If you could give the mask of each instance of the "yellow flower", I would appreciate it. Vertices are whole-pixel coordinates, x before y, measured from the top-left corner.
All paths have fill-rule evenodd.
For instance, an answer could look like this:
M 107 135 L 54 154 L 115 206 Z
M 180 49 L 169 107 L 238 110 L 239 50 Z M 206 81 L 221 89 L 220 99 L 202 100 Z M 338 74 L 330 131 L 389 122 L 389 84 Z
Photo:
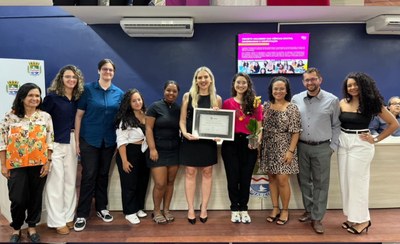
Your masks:
M 253 107 L 256 108 L 259 106 L 260 106 L 261 102 L 261 96 L 257 96 L 254 98 Z

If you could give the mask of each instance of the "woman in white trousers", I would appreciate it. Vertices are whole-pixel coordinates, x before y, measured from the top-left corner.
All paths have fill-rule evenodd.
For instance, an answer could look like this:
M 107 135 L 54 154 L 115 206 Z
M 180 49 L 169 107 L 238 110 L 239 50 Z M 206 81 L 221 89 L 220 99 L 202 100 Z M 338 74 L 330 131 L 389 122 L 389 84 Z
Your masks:
M 52 117 L 54 129 L 54 147 L 52 157 L 52 167 L 47 179 L 45 190 L 45 201 L 47 212 L 47 225 L 51 228 L 55 228 L 58 234 L 69 234 L 69 229 L 73 229 L 73 222 L 75 210 L 77 202 L 76 191 L 76 184 L 77 166 L 78 160 L 76 150 L 74 131 L 74 122 L 77 109 L 77 101 L 83 91 L 83 76 L 80 70 L 76 67 L 72 65 L 67 65 L 59 71 L 48 90 L 48 94 L 43 101 L 43 110 L 49 113 Z
M 339 137 L 338 162 L 339 168 L 339 177 L 342 196 L 343 212 L 348 219 L 342 223 L 342 228 L 353 234 L 361 234 L 365 229 L 366 233 L 371 224 L 368 206 L 370 173 L 370 166 L 374 155 L 375 149 L 374 144 L 382 140 L 393 133 L 399 126 L 398 122 L 392 114 L 388 111 L 384 105 L 383 99 L 379 92 L 373 79 L 369 76 L 363 73 L 350 73 L 345 79 L 343 85 L 343 90 L 344 98 L 340 102 L 341 113 L 339 117 L 341 123 L 342 131 Z M 369 131 L 368 126 L 373 117 L 377 115 L 380 117 L 388 124 L 387 128 L 374 138 Z

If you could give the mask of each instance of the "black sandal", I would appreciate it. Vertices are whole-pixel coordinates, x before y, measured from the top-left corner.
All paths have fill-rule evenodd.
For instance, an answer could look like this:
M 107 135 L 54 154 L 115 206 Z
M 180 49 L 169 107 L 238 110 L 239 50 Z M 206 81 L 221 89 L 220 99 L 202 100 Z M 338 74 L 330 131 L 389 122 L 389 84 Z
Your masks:
M 289 212 L 286 220 L 284 220 L 279 218 L 276 222 L 277 225 L 285 225 L 289 220 Z M 288 209 L 282 209 L 282 211 L 287 211 L 288 213 Z
M 21 239 L 21 230 L 18 230 L 20 231 L 16 234 L 12 234 L 9 241 L 11 243 L 19 243 Z
M 344 221 L 346 222 L 343 222 L 341 226 L 343 229 L 347 229 L 351 227 L 352 227 L 352 226 L 354 223 L 348 221 Z
M 266 219 L 266 221 L 270 223 L 274 222 L 278 220 L 280 216 L 280 213 L 279 213 L 274 216 L 268 216 Z M 273 206 L 273 209 L 279 209 L 279 206 Z
M 27 236 L 31 241 L 33 243 L 40 243 L 40 235 L 36 232 L 32 234 L 28 231 Z

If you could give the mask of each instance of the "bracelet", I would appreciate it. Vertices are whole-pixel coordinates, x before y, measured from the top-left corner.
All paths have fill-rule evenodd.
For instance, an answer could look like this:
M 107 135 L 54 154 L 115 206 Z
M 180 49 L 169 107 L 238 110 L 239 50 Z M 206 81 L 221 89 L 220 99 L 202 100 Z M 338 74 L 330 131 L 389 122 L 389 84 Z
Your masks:
M 289 152 L 293 154 L 294 154 L 294 149 L 292 152 L 289 148 L 288 150 Z

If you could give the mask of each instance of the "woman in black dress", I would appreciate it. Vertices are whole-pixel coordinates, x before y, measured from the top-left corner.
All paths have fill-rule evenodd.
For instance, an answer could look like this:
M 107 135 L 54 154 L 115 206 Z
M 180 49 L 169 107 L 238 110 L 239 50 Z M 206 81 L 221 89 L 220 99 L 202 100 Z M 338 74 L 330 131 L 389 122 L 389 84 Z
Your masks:
M 201 139 L 192 134 L 193 108 L 212 108 L 217 109 L 221 107 L 222 103 L 221 97 L 216 94 L 215 82 L 214 77 L 210 69 L 206 67 L 200 67 L 195 71 L 190 90 L 184 94 L 181 111 L 180 122 L 180 128 L 182 133 L 183 139 L 180 151 L 180 160 L 181 164 L 186 166 L 185 171 L 185 190 L 188 207 L 188 221 L 192 224 L 196 224 L 196 218 L 194 210 L 194 197 L 196 189 L 196 177 L 198 170 L 201 170 L 202 178 L 202 196 L 200 217 L 200 221 L 204 224 L 207 220 L 207 206 L 211 194 L 212 178 L 212 165 L 217 164 L 217 146 L 215 140 Z
M 149 149 L 147 152 L 147 164 L 151 169 L 151 173 L 154 181 L 153 196 L 154 209 L 152 214 L 154 222 L 161 224 L 174 221 L 174 217 L 169 210 L 173 192 L 175 179 L 179 166 L 179 145 L 180 141 L 179 132 L 179 128 L 180 106 L 175 102 L 177 98 L 179 90 L 178 84 L 174 81 L 167 81 L 164 86 L 164 98 L 151 104 L 146 113 L 146 138 Z M 160 208 L 161 202 L 163 202 L 163 214 Z

